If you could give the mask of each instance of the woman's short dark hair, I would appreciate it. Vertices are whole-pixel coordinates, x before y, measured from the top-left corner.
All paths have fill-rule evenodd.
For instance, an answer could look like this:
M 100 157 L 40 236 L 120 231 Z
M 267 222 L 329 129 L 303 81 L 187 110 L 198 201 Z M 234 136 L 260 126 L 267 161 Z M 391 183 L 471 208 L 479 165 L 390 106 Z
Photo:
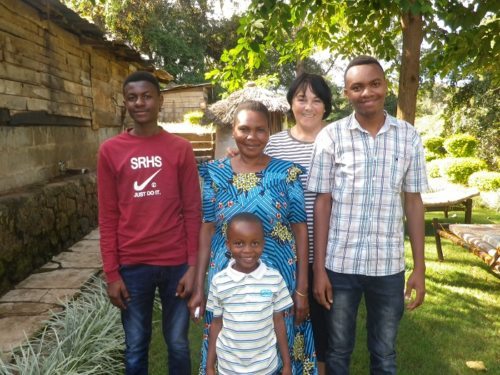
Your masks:
M 158 79 L 152 73 L 145 71 L 136 71 L 127 76 L 123 83 L 122 89 L 125 89 L 125 86 L 129 83 L 134 82 L 145 81 L 149 82 L 153 84 L 157 90 L 158 94 L 160 94 L 160 87 Z
M 291 108 L 293 99 L 297 94 L 305 92 L 308 87 L 310 87 L 311 91 L 322 101 L 325 107 L 325 112 L 323 115 L 323 119 L 327 118 L 331 112 L 332 108 L 332 94 L 330 89 L 327 83 L 323 77 L 319 75 L 315 74 L 307 73 L 302 73 L 291 84 L 287 93 L 287 100 Z
M 244 110 L 252 111 L 261 113 L 266 119 L 266 121 L 269 127 L 270 117 L 269 112 L 267 107 L 262 103 L 258 101 L 250 100 L 246 100 L 248 101 L 241 102 L 236 108 L 233 115 L 233 127 L 236 123 L 237 117 L 239 113 L 240 112 Z

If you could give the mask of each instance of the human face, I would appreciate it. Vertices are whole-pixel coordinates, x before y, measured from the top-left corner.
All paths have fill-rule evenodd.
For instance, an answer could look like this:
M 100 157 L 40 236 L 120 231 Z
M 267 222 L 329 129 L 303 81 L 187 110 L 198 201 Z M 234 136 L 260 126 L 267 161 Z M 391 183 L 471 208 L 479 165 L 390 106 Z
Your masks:
M 239 150 L 241 156 L 249 158 L 255 158 L 261 156 L 269 138 L 269 126 L 265 115 L 259 112 L 248 110 L 242 110 L 237 115 L 235 123 L 233 127 L 233 137 Z
M 156 87 L 151 83 L 147 81 L 137 81 L 126 84 L 123 91 L 124 99 L 124 104 L 126 108 L 136 125 L 143 127 L 157 126 L 158 114 L 161 108 L 163 101 L 163 96 L 159 94 Z
M 352 66 L 347 72 L 345 78 L 345 84 L 344 93 L 354 108 L 356 115 L 366 118 L 371 118 L 383 115 L 384 111 L 384 102 L 387 91 L 387 84 L 382 70 L 375 64 Z
M 322 126 L 323 116 L 325 112 L 325 106 L 322 100 L 316 96 L 309 86 L 308 86 L 305 91 L 297 91 L 292 100 L 292 111 L 298 127 L 309 129 L 320 129 Z
M 258 266 L 260 257 L 262 254 L 264 246 L 264 237 L 262 227 L 257 223 L 246 221 L 237 221 L 232 223 L 227 233 L 227 246 L 231 253 L 234 260 L 235 260 L 234 269 L 240 272 L 249 273 L 255 270 Z

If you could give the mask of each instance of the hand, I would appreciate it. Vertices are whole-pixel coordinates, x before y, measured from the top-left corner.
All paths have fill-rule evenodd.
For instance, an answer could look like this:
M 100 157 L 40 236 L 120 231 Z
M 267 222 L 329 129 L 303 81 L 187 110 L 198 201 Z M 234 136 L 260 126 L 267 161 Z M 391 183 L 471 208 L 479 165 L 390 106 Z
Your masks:
M 294 322 L 297 326 L 304 322 L 304 321 L 309 315 L 309 306 L 308 299 L 307 295 L 303 296 L 302 296 L 295 292 L 293 296 L 294 306 Z M 305 293 L 300 292 L 303 294 Z
M 195 274 L 195 267 L 193 266 L 189 266 L 188 269 L 180 280 L 177 286 L 176 291 L 176 296 L 178 296 L 183 299 L 188 298 L 191 296 L 193 289 Z
M 121 309 L 124 310 L 126 309 L 126 303 L 130 301 L 130 297 L 127 289 L 122 279 L 116 281 L 111 283 L 108 283 L 107 288 L 107 293 L 112 304 Z
M 188 306 L 190 313 L 191 318 L 194 322 L 198 321 L 204 316 L 206 303 L 206 299 L 203 290 L 195 290 L 190 299 L 189 298 Z M 199 307 L 199 313 L 198 317 L 195 316 L 195 312 L 198 307 Z
M 215 369 L 210 367 L 211 368 L 207 367 L 206 370 L 206 375 L 215 375 L 216 373 Z
M 239 150 L 237 149 L 238 148 L 234 149 L 230 147 L 227 147 L 226 151 L 226 155 L 229 159 L 230 158 L 237 156 L 239 154 Z
M 329 310 L 333 302 L 333 289 L 325 269 L 321 268 L 320 270 L 314 269 L 314 273 L 313 290 L 314 297 L 318 303 L 328 310 Z
M 405 296 L 405 300 L 411 301 L 405 306 L 410 311 L 415 309 L 420 306 L 423 302 L 425 297 L 426 290 L 425 285 L 425 271 L 420 271 L 414 270 L 411 274 L 406 284 Z M 415 290 L 415 299 L 411 300 L 413 290 Z

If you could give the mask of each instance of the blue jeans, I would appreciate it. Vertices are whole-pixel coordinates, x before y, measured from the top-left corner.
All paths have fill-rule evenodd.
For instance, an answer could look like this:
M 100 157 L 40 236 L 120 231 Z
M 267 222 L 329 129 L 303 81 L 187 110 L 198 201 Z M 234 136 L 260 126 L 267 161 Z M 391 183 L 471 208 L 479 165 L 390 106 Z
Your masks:
M 189 314 L 187 306 L 187 301 L 175 296 L 177 284 L 187 270 L 187 265 L 172 266 L 133 265 L 132 266 L 121 266 L 120 273 L 130 295 L 130 300 L 127 304 L 127 309 L 122 311 L 122 322 L 125 333 L 125 366 L 127 375 L 148 375 L 148 355 L 152 329 L 152 314 L 156 288 L 158 288 L 162 306 L 162 326 L 164 339 L 168 348 L 169 374 L 190 375 L 191 371 L 188 336 L 189 320 Z
M 357 312 L 362 295 L 364 295 L 367 312 L 367 343 L 370 354 L 370 374 L 396 374 L 396 354 L 395 350 L 398 327 L 404 311 L 404 272 L 388 276 L 377 277 L 337 273 L 327 270 L 328 275 L 333 288 L 333 305 L 327 313 L 328 345 L 326 356 L 327 375 L 342 375 L 349 374 L 349 367 L 351 354 L 354 348 Z

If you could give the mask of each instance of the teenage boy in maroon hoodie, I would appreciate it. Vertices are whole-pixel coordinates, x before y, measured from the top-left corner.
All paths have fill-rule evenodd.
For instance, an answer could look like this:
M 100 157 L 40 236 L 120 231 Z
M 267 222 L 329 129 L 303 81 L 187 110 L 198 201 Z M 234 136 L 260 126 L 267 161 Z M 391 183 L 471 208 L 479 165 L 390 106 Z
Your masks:
M 168 347 L 170 374 L 191 375 L 188 337 L 189 315 L 186 299 L 191 293 L 198 247 L 198 234 L 201 222 L 199 182 L 194 154 L 189 142 L 162 129 L 156 121 L 163 102 L 158 80 L 149 72 L 137 71 L 126 78 L 123 85 L 124 104 L 134 123 L 133 127 L 103 143 L 100 148 L 98 162 L 98 185 L 99 219 L 103 265 L 108 285 L 107 290 L 111 303 L 120 308 L 125 335 L 125 360 L 126 374 L 148 374 L 148 352 L 151 333 L 153 303 L 156 289 L 158 289 L 162 305 L 162 322 L 164 339 Z

